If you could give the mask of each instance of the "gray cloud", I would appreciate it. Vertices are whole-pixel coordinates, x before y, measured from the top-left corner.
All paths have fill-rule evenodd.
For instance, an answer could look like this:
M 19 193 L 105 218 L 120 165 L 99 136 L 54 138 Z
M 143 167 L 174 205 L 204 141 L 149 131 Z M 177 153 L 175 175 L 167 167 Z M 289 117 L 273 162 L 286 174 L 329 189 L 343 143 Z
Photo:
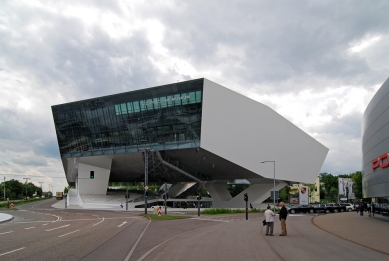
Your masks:
M 358 1 L 330 1 L 322 2 L 300 1 L 283 1 L 275 3 L 267 1 L 222 1 L 200 1 L 184 2 L 124 3 L 112 1 L 45 1 L 40 7 L 30 3 L 21 5 L 13 1 L 8 1 L 2 5 L 0 12 L 0 75 L 3 86 L 0 91 L 0 152 L 13 154 L 12 161 L 3 160 L 3 166 L 19 165 L 17 172 L 27 165 L 44 166 L 42 173 L 56 164 L 60 164 L 57 142 L 51 114 L 50 105 L 101 96 L 205 76 L 223 85 L 246 95 L 274 95 L 295 94 L 308 89 L 320 94 L 327 88 L 335 89 L 344 86 L 356 86 L 367 90 L 373 94 L 377 85 L 381 85 L 388 77 L 389 63 L 389 16 L 389 4 L 385 1 Z M 321 114 L 332 116 L 326 124 L 307 128 L 309 132 L 331 149 L 322 171 L 338 173 L 355 171 L 360 168 L 360 111 L 341 116 L 337 103 L 328 103 Z M 96 20 L 88 23 L 66 11 L 72 5 L 85 8 L 85 18 L 89 15 L 87 11 L 96 11 Z M 349 48 L 372 36 L 381 36 L 380 40 L 372 47 L 358 53 L 350 53 Z M 173 59 L 178 59 L 187 63 L 193 68 L 194 72 L 186 71 Z M 161 43 L 149 38 L 150 30 L 163 35 Z M 283 106 L 268 98 L 265 103 L 277 110 Z M 160 23 L 164 29 L 146 27 L 150 21 Z M 159 44 L 166 49 L 166 54 L 157 52 L 153 44 Z M 31 104 L 25 107 L 18 105 L 22 99 L 30 99 Z M 111 33 L 116 29 L 125 32 L 119 37 L 112 37 Z M 109 31 L 104 27 L 105 23 L 111 24 Z M 115 17 L 123 19 L 116 22 Z M 126 32 L 126 26 L 132 27 Z

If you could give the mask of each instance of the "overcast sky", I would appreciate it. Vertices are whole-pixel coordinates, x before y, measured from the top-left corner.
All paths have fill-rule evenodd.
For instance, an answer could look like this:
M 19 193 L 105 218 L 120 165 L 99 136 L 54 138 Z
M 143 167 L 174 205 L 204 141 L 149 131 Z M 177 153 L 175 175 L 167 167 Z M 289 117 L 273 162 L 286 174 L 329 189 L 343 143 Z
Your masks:
M 197 78 L 206 78 L 269 106 L 330 149 L 321 171 L 336 174 L 351 173 L 362 169 L 361 140 L 361 117 L 367 105 L 377 90 L 389 76 L 389 1 L 226 1 L 113 1 L 109 0 L 91 1 L 30 0 L 22 1 L 2 1 L 0 12 L 0 179 L 20 179 L 30 176 L 33 183 L 44 182 L 44 192 L 50 183 L 56 192 L 67 185 L 60 157 L 51 111 L 53 105 Z

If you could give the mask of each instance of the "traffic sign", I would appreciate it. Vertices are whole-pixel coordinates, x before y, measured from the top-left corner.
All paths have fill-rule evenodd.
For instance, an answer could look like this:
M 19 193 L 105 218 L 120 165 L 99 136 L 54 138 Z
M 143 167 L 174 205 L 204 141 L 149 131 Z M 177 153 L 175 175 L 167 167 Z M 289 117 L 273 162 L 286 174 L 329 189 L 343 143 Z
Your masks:
M 14 204 L 12 203 L 10 203 L 10 207 L 13 208 L 14 206 Z
M 148 190 L 148 186 L 145 186 L 145 190 Z
M 161 206 L 160 208 L 159 206 L 158 211 L 158 216 L 162 216 Z

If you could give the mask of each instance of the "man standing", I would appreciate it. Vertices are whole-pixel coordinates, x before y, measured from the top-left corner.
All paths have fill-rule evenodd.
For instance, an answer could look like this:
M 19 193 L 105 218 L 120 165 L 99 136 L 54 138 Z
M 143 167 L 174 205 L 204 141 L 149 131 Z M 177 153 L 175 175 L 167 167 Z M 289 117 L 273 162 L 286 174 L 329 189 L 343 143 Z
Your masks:
M 266 226 L 266 235 L 271 236 L 273 236 L 274 221 L 274 217 L 276 214 L 271 210 L 271 206 L 268 206 L 267 209 L 264 214 L 265 214 L 267 228 Z M 270 229 L 270 234 L 269 231 L 269 227 Z
M 288 213 L 286 207 L 285 207 L 283 202 L 280 202 L 281 209 L 279 213 L 279 219 L 281 222 L 282 234 L 278 235 L 281 236 L 287 236 L 286 221 L 287 215 Z
M 359 206 L 360 214 L 360 216 L 363 216 L 364 209 L 364 205 L 361 199 L 361 202 Z

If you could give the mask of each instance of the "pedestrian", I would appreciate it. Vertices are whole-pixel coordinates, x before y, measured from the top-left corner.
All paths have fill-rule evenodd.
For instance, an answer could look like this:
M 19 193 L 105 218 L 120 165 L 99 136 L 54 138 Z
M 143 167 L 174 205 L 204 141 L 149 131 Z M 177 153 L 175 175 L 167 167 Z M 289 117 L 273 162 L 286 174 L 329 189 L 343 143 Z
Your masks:
M 373 202 L 371 205 L 371 213 L 369 216 L 369 218 L 372 213 L 373 217 L 374 215 L 375 209 L 375 205 Z
M 360 217 L 361 216 L 363 216 L 364 209 L 364 205 L 362 201 L 359 206 Z
M 278 236 L 287 236 L 286 221 L 287 215 L 288 213 L 286 208 L 283 202 L 280 202 L 279 206 L 281 206 L 281 208 L 279 214 L 279 219 L 281 222 L 282 233 Z
M 274 216 L 276 216 L 276 214 L 272 211 L 271 206 L 268 206 L 267 209 L 264 214 L 266 219 L 266 226 L 267 224 L 266 231 L 266 235 L 269 236 L 273 236 L 274 220 Z
M 371 214 L 371 204 L 369 203 L 367 203 L 367 211 L 369 214 L 369 218 Z

